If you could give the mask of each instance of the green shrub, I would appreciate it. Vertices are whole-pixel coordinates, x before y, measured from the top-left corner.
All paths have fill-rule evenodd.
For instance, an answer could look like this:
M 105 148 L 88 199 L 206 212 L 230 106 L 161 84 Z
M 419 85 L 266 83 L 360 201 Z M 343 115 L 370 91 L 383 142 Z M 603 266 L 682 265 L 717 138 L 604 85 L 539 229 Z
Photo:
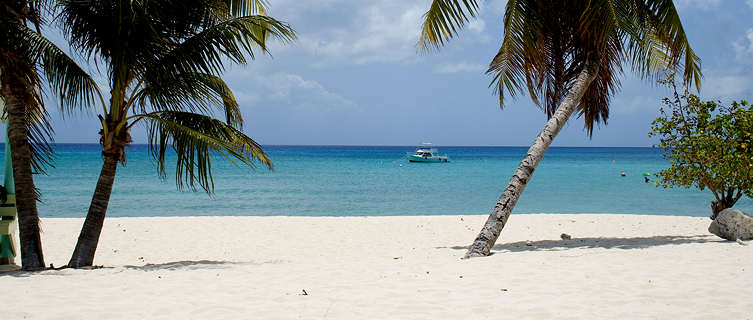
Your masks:
M 673 98 L 663 98 L 663 106 L 660 110 L 661 116 L 653 121 L 649 137 L 656 136 L 660 139 L 659 146 L 665 150 L 665 156 L 670 162 L 669 168 L 657 173 L 658 181 L 654 184 L 666 187 L 680 186 L 688 188 L 693 187 L 703 190 L 707 188 L 713 193 L 715 199 L 711 204 L 712 212 L 711 219 L 715 219 L 719 212 L 734 205 L 742 195 L 753 197 L 753 140 L 751 136 L 753 132 L 753 106 L 749 106 L 746 100 L 734 101 L 727 105 L 717 101 L 702 101 L 698 96 L 690 94 L 686 88 L 680 95 L 673 81 L 661 81 L 674 89 Z

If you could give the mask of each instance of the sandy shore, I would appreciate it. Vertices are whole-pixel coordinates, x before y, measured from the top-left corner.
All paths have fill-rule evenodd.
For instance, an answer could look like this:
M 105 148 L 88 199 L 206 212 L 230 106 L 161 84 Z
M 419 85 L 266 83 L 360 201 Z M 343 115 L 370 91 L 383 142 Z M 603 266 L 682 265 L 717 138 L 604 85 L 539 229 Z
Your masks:
M 53 318 L 129 319 L 224 318 L 259 319 L 370 319 L 643 318 L 712 318 L 753 319 L 753 242 L 746 246 L 724 241 L 707 233 L 708 218 L 624 215 L 513 215 L 490 257 L 461 260 L 464 250 L 483 223 L 485 216 L 379 217 L 322 218 L 275 217 L 115 218 L 106 221 L 95 263 L 106 267 L 96 270 L 66 270 L 32 273 L 0 272 L 4 319 Z M 82 219 L 43 219 L 46 261 L 59 266 L 68 262 Z M 558 238 L 562 232 L 572 235 L 572 240 L 563 241 Z

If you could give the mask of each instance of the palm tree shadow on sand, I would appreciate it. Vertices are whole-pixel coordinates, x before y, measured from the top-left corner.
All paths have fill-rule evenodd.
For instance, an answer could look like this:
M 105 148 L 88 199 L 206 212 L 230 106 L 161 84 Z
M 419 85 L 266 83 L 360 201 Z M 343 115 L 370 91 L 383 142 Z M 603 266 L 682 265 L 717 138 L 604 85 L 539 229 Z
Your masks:
M 640 249 L 659 246 L 670 245 L 678 245 L 700 243 L 707 243 L 726 242 L 726 240 L 717 238 L 711 235 L 693 235 L 689 236 L 675 235 L 668 236 L 636 237 L 625 238 L 609 237 L 598 237 L 576 238 L 568 240 L 556 240 L 522 241 L 508 243 L 496 244 L 492 249 L 492 253 L 536 251 L 562 251 L 572 249 L 586 249 L 593 248 L 616 249 Z M 470 246 L 452 246 L 450 247 L 437 247 L 440 248 L 448 248 L 458 250 L 467 250 Z
M 205 260 L 190 260 L 186 261 L 178 261 L 152 264 L 138 265 L 106 266 L 97 266 L 90 269 L 115 269 L 120 268 L 128 270 L 139 270 L 147 272 L 169 270 L 167 271 L 182 270 L 195 270 L 218 269 L 226 269 L 234 266 L 249 265 L 278 264 L 286 262 L 281 260 L 273 260 L 261 262 L 247 261 L 227 261 Z M 0 269 L 0 277 L 6 276 L 21 277 L 26 277 L 43 272 L 51 272 L 50 275 L 67 275 L 67 273 L 54 272 L 61 269 L 56 270 L 48 269 L 30 272 L 21 270 L 18 268 L 8 268 L 8 270 Z M 72 270 L 67 268 L 61 270 Z
M 244 261 L 246 262 L 228 261 L 202 260 L 195 260 L 193 261 L 179 261 L 153 264 L 151 263 L 143 265 L 128 265 L 122 266 L 122 268 L 132 270 L 152 271 L 167 270 L 187 270 L 210 269 L 224 269 L 239 265 L 251 265 L 274 264 L 282 263 L 285 261 L 276 260 L 261 262 Z
M 194 261 L 177 261 L 162 263 L 150 263 L 143 265 L 125 265 L 121 268 L 132 270 L 152 271 L 167 270 L 186 270 L 209 269 L 222 269 L 231 267 L 232 265 L 249 264 L 248 262 L 215 261 L 213 260 L 196 260 Z

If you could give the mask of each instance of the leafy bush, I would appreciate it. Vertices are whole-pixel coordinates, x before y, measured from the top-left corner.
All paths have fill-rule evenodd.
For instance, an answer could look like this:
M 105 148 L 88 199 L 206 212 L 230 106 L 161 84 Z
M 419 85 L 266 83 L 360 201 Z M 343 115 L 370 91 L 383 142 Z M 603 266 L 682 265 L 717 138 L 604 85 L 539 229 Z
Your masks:
M 662 81 L 674 90 L 673 98 L 663 98 L 663 106 L 660 110 L 661 116 L 653 121 L 649 137 L 656 136 L 660 139 L 659 147 L 665 150 L 665 157 L 670 161 L 670 167 L 655 174 L 660 179 L 654 184 L 666 187 L 681 186 L 686 188 L 695 187 L 703 190 L 707 188 L 713 193 L 715 200 L 711 204 L 712 212 L 711 219 L 715 219 L 719 212 L 734 205 L 742 195 L 753 197 L 753 140 L 751 136 L 753 132 L 753 106 L 749 106 L 747 100 L 735 101 L 726 106 L 719 101 L 703 101 L 697 96 L 689 93 L 686 88 L 681 95 L 672 80 Z

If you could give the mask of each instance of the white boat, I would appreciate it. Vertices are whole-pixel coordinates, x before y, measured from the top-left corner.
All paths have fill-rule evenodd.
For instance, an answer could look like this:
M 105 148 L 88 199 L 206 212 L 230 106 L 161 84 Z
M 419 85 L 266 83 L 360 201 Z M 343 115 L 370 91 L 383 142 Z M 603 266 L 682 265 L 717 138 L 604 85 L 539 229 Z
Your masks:
M 433 147 L 431 143 L 424 143 L 418 147 L 414 154 L 409 154 L 408 157 L 410 162 L 449 162 L 449 157 L 445 155 L 438 155 L 438 150 Z

